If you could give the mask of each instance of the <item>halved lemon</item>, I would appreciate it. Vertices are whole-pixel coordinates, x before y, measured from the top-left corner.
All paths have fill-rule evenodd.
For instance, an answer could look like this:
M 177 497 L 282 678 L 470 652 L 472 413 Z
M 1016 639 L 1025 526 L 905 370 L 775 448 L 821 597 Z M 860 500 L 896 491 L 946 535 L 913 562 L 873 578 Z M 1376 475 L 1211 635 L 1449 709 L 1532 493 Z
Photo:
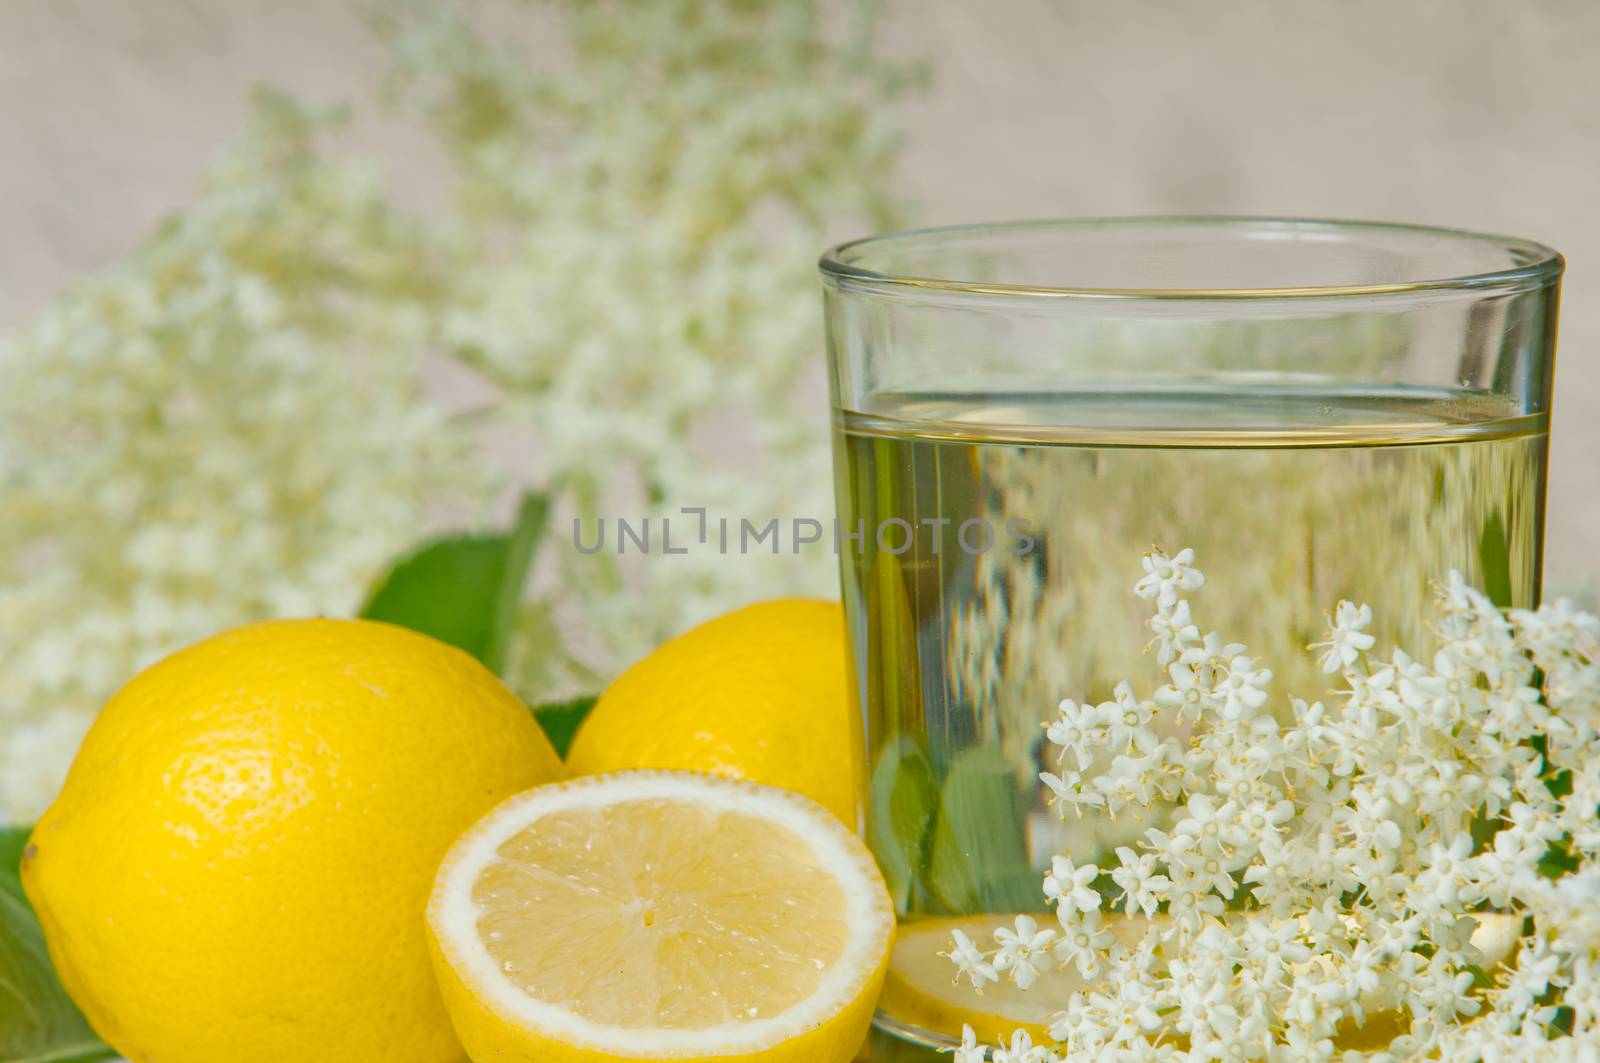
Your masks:
M 876 866 L 862 842 L 827 811 L 807 798 L 772 788 L 690 773 L 641 771 L 591 777 L 535 789 L 502 803 L 455 844 L 440 869 L 427 913 L 437 968 L 451 1018 L 471 1058 L 481 1063 L 601 1063 L 616 1060 L 720 1060 L 744 1063 L 845 1063 L 863 1043 L 881 985 L 894 930 L 892 904 Z

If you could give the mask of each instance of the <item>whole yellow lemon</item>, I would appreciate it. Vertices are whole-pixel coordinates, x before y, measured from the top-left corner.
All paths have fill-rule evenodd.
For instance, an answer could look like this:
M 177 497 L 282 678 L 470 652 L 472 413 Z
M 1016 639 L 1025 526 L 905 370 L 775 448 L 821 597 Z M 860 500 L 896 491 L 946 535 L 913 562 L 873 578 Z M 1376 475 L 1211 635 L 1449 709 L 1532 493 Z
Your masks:
M 578 732 L 568 756 L 568 769 L 577 775 L 641 768 L 689 770 L 743 779 L 799 792 L 823 805 L 853 828 L 858 822 L 862 776 L 861 724 L 849 697 L 846 634 L 842 608 L 838 603 L 804 599 L 781 599 L 751 605 L 708 622 L 668 642 L 624 672 L 604 692 Z
M 476 659 L 430 638 L 375 621 L 304 620 L 261 623 L 229 631 L 173 655 L 139 675 L 111 700 L 89 733 L 59 797 L 34 830 L 24 857 L 23 880 L 63 982 L 101 1036 L 136 1063 L 447 1063 L 463 1058 L 429 967 L 423 916 L 436 867 L 455 838 L 503 797 L 559 776 L 559 759 L 527 709 Z

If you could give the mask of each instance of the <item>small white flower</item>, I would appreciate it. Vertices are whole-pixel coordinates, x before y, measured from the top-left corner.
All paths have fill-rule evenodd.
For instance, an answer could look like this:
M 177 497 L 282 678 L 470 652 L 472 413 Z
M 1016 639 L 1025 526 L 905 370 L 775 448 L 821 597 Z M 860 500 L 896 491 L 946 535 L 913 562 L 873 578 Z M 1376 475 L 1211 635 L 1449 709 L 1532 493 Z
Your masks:
M 965 933 L 957 929 L 952 931 L 952 946 L 949 952 L 940 954 L 952 961 L 956 967 L 958 977 L 966 977 L 975 989 L 981 992 L 984 983 L 999 982 L 999 974 L 996 967 Z
M 1375 637 L 1364 630 L 1372 621 L 1374 615 L 1367 604 L 1356 605 L 1348 601 L 1340 601 L 1336 608 L 1327 640 L 1313 645 L 1313 649 L 1326 649 L 1319 662 L 1323 672 L 1330 674 L 1352 667 L 1375 643 Z
M 1013 1032 L 1009 1047 L 994 1049 L 991 1055 L 992 1063 L 1043 1063 L 1047 1050 L 1042 1046 L 1034 1046 L 1031 1037 L 1024 1029 Z
M 1178 599 L 1179 591 L 1195 591 L 1204 585 L 1204 576 L 1192 566 L 1195 556 L 1194 550 L 1185 548 L 1170 558 L 1157 549 L 1144 554 L 1143 563 L 1146 574 L 1134 585 L 1134 593 L 1144 599 L 1155 598 L 1159 609 L 1172 610 Z
M 1181 601 L 1169 612 L 1158 612 L 1149 620 L 1153 637 L 1147 648 L 1154 648 L 1158 663 L 1164 666 L 1181 656 L 1187 656 L 1191 651 L 1190 644 L 1200 638 L 1199 629 L 1192 623 L 1188 601 Z
M 1239 809 L 1231 826 L 1223 832 L 1223 837 L 1229 844 L 1240 847 L 1255 846 L 1269 840 L 1276 840 L 1281 836 L 1283 827 L 1293 819 L 1295 812 L 1293 803 L 1285 799 L 1270 805 L 1264 800 L 1249 801 Z
M 1169 913 L 1177 930 L 1188 935 L 1198 934 L 1207 924 L 1207 918 L 1218 919 L 1223 915 L 1225 908 L 1224 898 L 1206 891 L 1203 884 L 1198 884 L 1187 879 L 1181 881 L 1175 877 L 1172 889 L 1168 893 Z
M 1058 719 L 1047 726 L 1046 738 L 1061 749 L 1061 760 L 1072 755 L 1080 772 L 1086 770 L 1094 763 L 1094 748 L 1104 733 L 1102 713 L 1099 707 L 1066 699 L 1058 705 Z
M 1307 963 L 1311 958 L 1311 951 L 1300 938 L 1298 925 L 1292 921 L 1277 921 L 1265 916 L 1250 918 L 1245 924 L 1248 958 L 1265 982 L 1276 983 L 1283 979 L 1286 965 Z
M 1124 892 L 1123 898 L 1128 916 L 1141 909 L 1147 917 L 1153 917 L 1163 894 L 1172 885 L 1166 876 L 1157 873 L 1155 855 L 1151 853 L 1137 854 L 1132 848 L 1118 846 L 1116 853 L 1122 865 L 1110 871 L 1112 878 Z
M 1063 1009 L 1052 1015 L 1048 1033 L 1054 1041 L 1071 1049 L 1091 1051 L 1105 1040 L 1103 1018 L 1097 1011 L 1087 993 L 1080 991 L 1070 995 Z
M 1118 1017 L 1117 1025 L 1110 1031 L 1112 1044 L 1123 1045 L 1144 1040 L 1146 1036 L 1160 1029 L 1162 1022 L 1157 1006 L 1157 995 L 1150 985 L 1139 979 L 1126 979 L 1119 982 L 1114 1003 L 1108 1010 Z
M 1120 753 L 1136 752 L 1145 753 L 1153 749 L 1158 743 L 1157 735 L 1149 728 L 1157 707 L 1153 702 L 1140 700 L 1135 697 L 1129 683 L 1118 683 L 1114 691 L 1114 701 L 1100 704 L 1098 715 L 1108 726 L 1108 744 Z
M 1471 834 L 1463 833 L 1456 836 L 1448 844 L 1437 842 L 1430 845 L 1426 861 L 1415 877 L 1416 890 L 1441 904 L 1453 904 L 1472 888 L 1472 866 L 1467 862 L 1473 847 Z
M 1095 864 L 1076 865 L 1066 855 L 1058 855 L 1052 859 L 1051 869 L 1044 879 L 1043 890 L 1048 901 L 1085 912 L 1099 911 L 1102 900 L 1101 895 L 1091 887 L 1101 872 Z
M 985 1063 L 987 1056 L 987 1048 L 977 1042 L 975 1031 L 970 1025 L 963 1025 L 962 1044 L 954 1049 L 953 1063 Z
M 1082 778 L 1080 773 L 1068 771 L 1059 775 L 1048 772 L 1042 772 L 1037 776 L 1050 792 L 1050 801 L 1055 804 L 1076 806 L 1084 804 L 1093 805 L 1103 803 L 1103 799 L 1092 793 L 1087 793 L 1082 790 Z
M 1219 632 L 1213 631 L 1207 633 L 1200 644 L 1185 649 L 1179 657 L 1180 663 L 1195 669 L 1202 674 L 1215 674 L 1225 667 L 1228 661 L 1246 652 L 1246 645 L 1238 643 L 1226 643 Z M 1187 611 L 1189 603 L 1185 602 L 1179 606 Z
M 1298 1025 L 1291 1025 L 1285 1031 L 1284 1046 L 1287 1050 L 1285 1058 L 1294 1060 L 1298 1063 L 1312 1063 L 1312 1061 L 1332 1059 L 1334 1052 L 1334 1043 L 1333 1038 L 1321 1035 L 1322 1031 Z
M 1175 711 L 1180 720 L 1198 720 L 1203 713 L 1217 704 L 1208 687 L 1203 684 L 1193 668 L 1177 663 L 1169 666 L 1168 672 L 1171 682 L 1158 689 L 1154 695 L 1154 700 L 1160 707 Z
M 1088 911 L 1063 906 L 1057 911 L 1060 934 L 1053 947 L 1053 954 L 1056 961 L 1064 967 L 1075 966 L 1081 976 L 1087 979 L 1093 977 L 1100 967 L 1101 955 L 1115 943 L 1116 935 L 1102 924 L 1102 916 L 1098 910 Z
M 1207 794 L 1197 793 L 1191 795 L 1185 807 L 1185 813 L 1175 826 L 1175 836 L 1193 838 L 1202 854 L 1213 854 L 1219 851 L 1226 835 L 1234 831 L 1234 818 L 1237 812 L 1237 805 L 1231 801 L 1220 801 Z
M 1031 916 L 1022 915 L 1016 917 L 1014 929 L 1003 927 L 994 930 L 994 937 L 999 948 L 993 960 L 994 969 L 1008 974 L 1019 988 L 1027 989 L 1041 973 L 1051 966 L 1051 948 L 1056 938 L 1056 931 L 1047 928 L 1041 929 Z
M 1221 700 L 1220 710 L 1226 719 L 1246 721 L 1252 720 L 1267 700 L 1267 689 L 1273 677 L 1270 670 L 1256 668 L 1253 660 L 1241 654 L 1231 659 L 1217 685 L 1215 693 Z

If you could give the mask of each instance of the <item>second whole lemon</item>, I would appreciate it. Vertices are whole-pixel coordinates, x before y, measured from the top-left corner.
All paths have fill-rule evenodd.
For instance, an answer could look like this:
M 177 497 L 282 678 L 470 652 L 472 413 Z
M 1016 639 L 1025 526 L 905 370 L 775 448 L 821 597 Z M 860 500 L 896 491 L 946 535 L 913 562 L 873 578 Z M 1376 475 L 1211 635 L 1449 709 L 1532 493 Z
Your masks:
M 559 758 L 526 708 L 478 661 L 431 638 L 375 622 L 307 620 L 255 624 L 216 636 L 153 665 L 116 695 L 90 730 L 59 797 L 36 827 L 24 856 L 23 879 L 62 981 L 100 1035 L 135 1063 L 453 1063 L 464 1058 L 429 966 L 423 919 L 434 870 L 455 838 L 498 800 L 560 774 Z
M 801 793 L 822 805 L 851 827 L 857 826 L 863 775 L 860 722 L 849 697 L 846 632 L 842 607 L 838 603 L 807 599 L 780 599 L 754 604 L 710 621 L 668 642 L 624 672 L 605 691 L 578 732 L 567 762 L 576 775 L 643 768 L 697 771 L 766 784 Z

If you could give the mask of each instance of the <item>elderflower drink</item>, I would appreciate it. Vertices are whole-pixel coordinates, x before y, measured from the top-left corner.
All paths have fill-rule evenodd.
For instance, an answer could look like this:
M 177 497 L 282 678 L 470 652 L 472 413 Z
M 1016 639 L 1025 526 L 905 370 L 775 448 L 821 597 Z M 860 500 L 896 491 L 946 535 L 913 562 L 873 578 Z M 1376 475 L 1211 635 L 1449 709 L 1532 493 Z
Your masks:
M 1143 734 L 1182 735 L 1190 726 L 1118 684 L 1151 671 L 1153 640 L 1231 663 L 1199 697 L 1239 698 L 1284 721 L 1294 712 L 1287 691 L 1318 698 L 1331 684 L 1308 647 L 1326 636 L 1331 605 L 1346 599 L 1375 645 L 1432 656 L 1436 588 L 1454 570 L 1500 606 L 1532 607 L 1539 599 L 1554 302 L 1560 259 L 1540 246 L 1452 232 L 1317 222 L 1164 220 L 962 228 L 882 237 L 839 248 L 823 260 L 831 350 L 840 566 L 870 773 L 864 828 L 903 920 L 880 1013 L 875 1058 L 923 1059 L 925 1047 L 959 1047 L 967 1029 L 991 1044 L 1019 1027 L 1041 1042 L 1073 991 L 1091 986 L 1098 967 L 1065 962 L 1064 936 L 1100 935 L 1102 947 L 1133 930 L 1108 869 L 1152 830 L 1171 829 L 1180 798 L 1094 791 L 1099 765 L 1078 762 L 1065 698 Z M 1184 605 L 1151 623 L 1148 604 L 1132 594 L 1126 558 L 1183 547 L 1200 556 L 1208 588 L 1203 629 L 1192 629 Z M 1185 680 L 1174 671 L 1166 697 L 1182 699 Z M 1087 931 L 1080 917 L 1091 906 L 1106 919 Z M 1167 918 L 1164 901 L 1138 919 Z
M 1207 597 L 1208 621 L 1277 666 L 1282 688 L 1316 692 L 1326 685 L 1304 647 L 1322 637 L 1328 604 L 1342 599 L 1371 604 L 1378 615 L 1369 632 L 1385 645 L 1429 648 L 1433 586 L 1453 568 L 1509 606 L 1532 605 L 1537 595 L 1547 439 L 1544 415 L 1514 415 L 1482 396 L 1458 392 L 1311 394 L 1262 388 L 1222 394 L 941 396 L 889 395 L 839 416 L 836 445 L 842 461 L 841 523 L 869 533 L 842 551 L 844 595 L 859 642 L 858 676 L 882 796 L 925 767 L 928 779 L 970 786 L 946 813 L 947 844 L 929 858 L 896 867 L 905 916 L 1040 909 L 1039 866 L 1068 839 L 1087 856 L 1101 857 L 1145 825 L 1110 815 L 1066 826 L 1044 809 L 1045 727 L 1063 696 L 1096 703 L 1112 701 L 1116 683 L 1143 670 L 1149 634 L 1125 569 L 1109 559 L 1135 557 L 1155 543 L 1196 548 L 1216 589 Z

